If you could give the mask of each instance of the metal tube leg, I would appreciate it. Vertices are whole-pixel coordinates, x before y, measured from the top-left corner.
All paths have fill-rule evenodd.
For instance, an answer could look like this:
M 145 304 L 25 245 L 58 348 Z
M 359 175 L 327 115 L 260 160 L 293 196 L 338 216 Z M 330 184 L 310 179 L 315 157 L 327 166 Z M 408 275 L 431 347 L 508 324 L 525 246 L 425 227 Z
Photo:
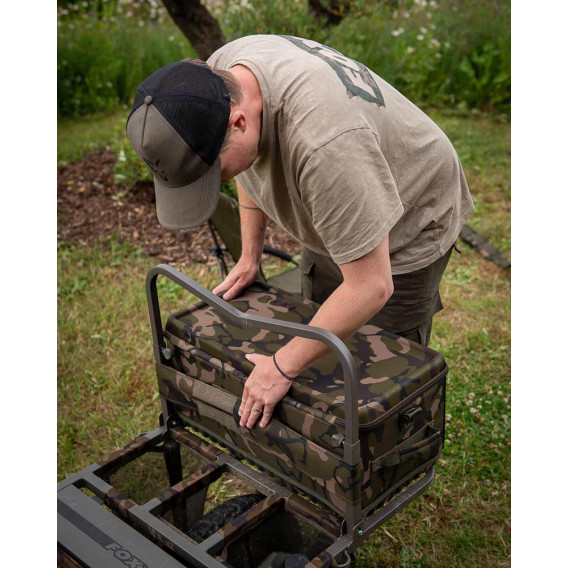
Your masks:
M 183 474 L 180 447 L 176 442 L 169 441 L 164 444 L 164 450 L 163 454 L 166 467 L 168 474 L 170 486 L 172 486 L 183 480 Z M 174 521 L 174 525 L 182 531 L 187 532 L 188 528 L 188 524 L 187 513 L 185 503 L 181 503 L 172 510 Z

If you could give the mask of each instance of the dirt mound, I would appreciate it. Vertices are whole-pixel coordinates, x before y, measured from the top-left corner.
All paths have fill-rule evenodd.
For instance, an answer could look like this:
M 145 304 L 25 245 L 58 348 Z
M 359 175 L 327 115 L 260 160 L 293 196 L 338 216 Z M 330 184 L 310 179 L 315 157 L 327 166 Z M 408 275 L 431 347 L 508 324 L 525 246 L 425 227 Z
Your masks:
M 145 182 L 137 182 L 132 185 L 115 183 L 113 175 L 115 156 L 109 151 L 88 152 L 78 161 L 58 168 L 58 236 L 59 240 L 81 245 L 90 244 L 115 233 L 122 239 L 130 241 L 134 246 L 142 248 L 150 255 L 158 257 L 163 262 L 180 264 L 213 261 L 209 251 L 214 245 L 207 223 L 194 229 L 179 231 L 167 230 L 158 223 L 155 211 L 153 184 Z M 273 223 L 269 223 L 266 244 L 293 254 L 301 253 L 301 245 Z

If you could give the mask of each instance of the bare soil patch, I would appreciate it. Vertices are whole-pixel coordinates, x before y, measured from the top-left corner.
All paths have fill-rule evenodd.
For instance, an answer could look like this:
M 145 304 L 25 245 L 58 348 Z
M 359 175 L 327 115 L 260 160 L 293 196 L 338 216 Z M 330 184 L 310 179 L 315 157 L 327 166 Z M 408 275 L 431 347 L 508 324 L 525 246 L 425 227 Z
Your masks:
M 133 184 L 116 184 L 112 175 L 116 157 L 109 151 L 88 152 L 78 161 L 59 167 L 57 200 L 58 214 L 58 239 L 78 245 L 88 245 L 117 233 L 120 240 L 126 240 L 163 262 L 174 263 L 182 265 L 195 262 L 212 262 L 210 250 L 214 243 L 207 224 L 190 230 L 174 231 L 163 228 L 157 221 L 153 185 L 144 181 Z M 301 253 L 301 245 L 294 239 L 270 221 L 267 230 L 266 244 L 294 255 Z

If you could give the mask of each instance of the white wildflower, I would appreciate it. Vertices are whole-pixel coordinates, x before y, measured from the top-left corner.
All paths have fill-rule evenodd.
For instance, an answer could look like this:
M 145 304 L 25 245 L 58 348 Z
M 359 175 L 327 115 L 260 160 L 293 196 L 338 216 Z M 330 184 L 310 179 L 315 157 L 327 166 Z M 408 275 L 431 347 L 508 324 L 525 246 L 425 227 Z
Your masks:
M 403 14 L 403 16 L 406 20 L 407 19 L 410 17 L 410 13 L 407 11 L 406 10 Z
M 437 48 L 438 48 L 442 45 L 441 44 L 437 39 L 433 38 L 430 41 L 431 44 Z
M 421 34 L 420 34 L 418 35 L 417 36 L 417 40 L 422 41 L 424 38 L 425 37 Z
M 113 87 L 113 84 L 110 82 L 106 82 L 107 89 L 108 87 L 109 89 Z
M 398 28 L 397 30 L 393 30 L 392 33 L 392 35 L 396 37 L 397 36 L 401 35 L 404 31 L 404 29 L 402 28 Z
M 420 31 L 422 34 L 426 34 L 428 30 L 428 29 L 422 26 L 421 28 L 420 26 Z
M 413 53 L 415 52 L 415 48 L 411 46 L 408 46 L 407 48 L 407 52 L 409 53 Z
M 475 398 L 475 393 L 471 392 L 468 394 L 468 398 L 471 399 Z
M 437 52 L 435 55 L 436 58 L 440 58 L 442 57 L 441 53 Z
M 169 41 L 172 42 L 176 39 L 175 38 L 173 35 L 170 35 L 168 38 Z

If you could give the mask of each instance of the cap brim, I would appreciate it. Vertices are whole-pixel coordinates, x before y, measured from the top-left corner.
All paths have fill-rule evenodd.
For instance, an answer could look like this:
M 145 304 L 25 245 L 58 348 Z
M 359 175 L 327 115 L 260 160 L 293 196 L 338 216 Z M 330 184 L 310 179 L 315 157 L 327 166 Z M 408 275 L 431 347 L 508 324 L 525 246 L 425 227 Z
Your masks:
M 219 199 L 221 180 L 221 162 L 219 156 L 212 167 L 198 180 L 185 186 L 174 188 L 167 187 L 160 179 L 154 176 L 156 200 L 156 208 L 158 220 L 165 228 L 177 230 L 195 227 L 207 221 L 214 213 Z

